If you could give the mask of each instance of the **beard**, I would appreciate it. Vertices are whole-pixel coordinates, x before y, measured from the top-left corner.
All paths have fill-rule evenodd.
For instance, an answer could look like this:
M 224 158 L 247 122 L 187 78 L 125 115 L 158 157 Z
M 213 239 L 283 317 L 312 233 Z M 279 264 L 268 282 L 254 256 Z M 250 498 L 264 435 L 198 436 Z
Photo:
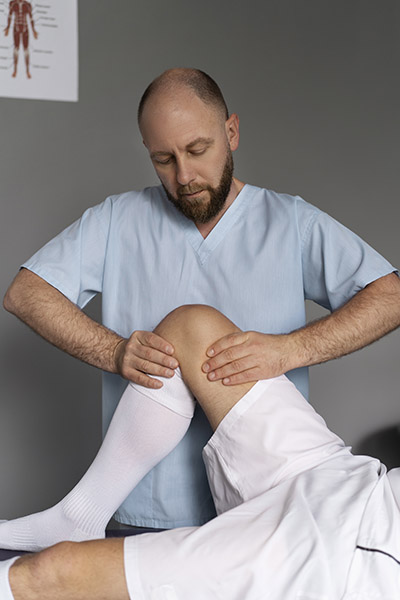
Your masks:
M 167 196 L 171 203 L 186 217 L 197 223 L 203 224 L 207 223 L 220 213 L 224 206 L 232 185 L 233 173 L 233 160 L 231 151 L 229 149 L 223 171 L 218 186 L 214 187 L 208 185 L 204 186 L 180 186 L 177 190 L 177 199 L 163 186 Z M 199 191 L 208 191 L 210 197 L 208 202 L 201 198 L 195 198 L 189 199 L 185 198 L 184 194 L 195 193 Z

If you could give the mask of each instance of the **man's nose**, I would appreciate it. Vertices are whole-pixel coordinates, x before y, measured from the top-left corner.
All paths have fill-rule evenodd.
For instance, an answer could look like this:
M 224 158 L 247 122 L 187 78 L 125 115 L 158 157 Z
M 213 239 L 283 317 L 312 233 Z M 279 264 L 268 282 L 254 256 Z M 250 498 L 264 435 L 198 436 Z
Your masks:
M 180 185 L 186 185 L 195 179 L 195 174 L 193 168 L 188 159 L 180 158 L 176 162 L 176 176 L 177 180 Z

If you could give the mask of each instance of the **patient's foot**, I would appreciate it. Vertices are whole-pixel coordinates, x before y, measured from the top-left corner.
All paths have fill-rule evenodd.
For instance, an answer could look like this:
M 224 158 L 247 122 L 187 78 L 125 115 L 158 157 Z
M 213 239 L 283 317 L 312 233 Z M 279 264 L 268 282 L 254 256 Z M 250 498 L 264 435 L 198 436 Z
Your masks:
M 0 548 L 13 550 L 38 551 L 62 541 L 83 541 L 93 539 L 103 539 L 105 535 L 105 528 L 108 522 L 110 515 L 92 504 L 88 499 L 72 491 L 67 497 L 50 509 L 11 521 L 0 521 Z M 92 515 L 96 514 L 95 520 Z

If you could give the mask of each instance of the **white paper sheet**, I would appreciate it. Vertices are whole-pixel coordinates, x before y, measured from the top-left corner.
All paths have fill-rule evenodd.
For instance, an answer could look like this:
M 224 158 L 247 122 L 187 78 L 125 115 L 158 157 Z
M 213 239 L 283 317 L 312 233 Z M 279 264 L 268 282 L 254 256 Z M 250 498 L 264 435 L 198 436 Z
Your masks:
M 78 33 L 77 0 L 40 0 L 28 2 L 27 0 L 0 0 L 0 96 L 7 97 L 49 100 L 78 101 Z

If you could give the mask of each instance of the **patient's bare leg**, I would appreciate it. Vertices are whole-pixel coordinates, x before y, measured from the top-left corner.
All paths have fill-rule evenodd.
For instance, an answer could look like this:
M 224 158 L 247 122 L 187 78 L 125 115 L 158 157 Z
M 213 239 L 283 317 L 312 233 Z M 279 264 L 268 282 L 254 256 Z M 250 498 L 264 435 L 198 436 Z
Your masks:
M 0 547 L 19 550 L 38 551 L 62 541 L 79 541 L 104 538 L 106 525 L 115 511 L 143 476 L 175 447 L 187 431 L 194 409 L 194 398 L 181 379 L 178 369 L 173 379 L 164 378 L 164 388 L 153 390 L 130 383 L 118 406 L 104 441 L 94 461 L 82 479 L 68 495 L 54 507 L 32 515 L 0 524 Z M 242 384 L 231 389 L 223 386 L 221 382 L 210 382 L 201 370 L 201 365 L 206 358 L 205 351 L 208 344 L 228 333 L 238 330 L 235 325 L 215 309 L 205 306 L 191 305 L 176 309 L 159 324 L 156 331 L 175 346 L 177 357 L 184 370 L 186 381 L 200 401 L 214 429 L 229 410 L 253 384 Z
M 240 329 L 219 311 L 209 306 L 203 305 L 184 305 L 173 311 L 156 327 L 155 332 L 169 341 L 175 347 L 175 355 L 179 362 L 184 379 L 195 397 L 201 405 L 214 431 L 223 418 L 245 393 L 253 387 L 254 383 L 245 383 L 229 387 L 223 385 L 221 381 L 209 381 L 205 373 L 200 368 L 207 358 L 206 351 L 210 344 L 227 334 L 240 331 Z
M 13 596 L 6 595 L 1 587 L 2 568 L 0 563 L 0 596 L 2 600 L 82 600 L 128 600 L 124 569 L 124 548 L 122 540 L 102 540 L 88 542 L 59 544 L 32 557 L 19 559 L 10 569 L 10 579 Z M 201 369 L 206 350 L 216 339 L 237 330 L 236 326 L 214 309 L 203 306 L 186 306 L 175 310 L 162 321 L 155 331 L 171 342 L 175 348 L 184 379 L 203 408 L 213 428 L 217 427 L 232 408 L 254 385 L 250 383 L 226 387 L 220 382 L 210 382 Z M 262 406 L 271 406 L 271 430 L 275 432 L 274 443 L 283 437 L 283 454 L 294 447 L 297 462 L 299 453 L 306 452 L 309 458 L 309 450 L 321 448 L 324 455 L 328 455 L 328 448 L 340 447 L 340 442 L 315 415 L 305 400 L 292 388 L 284 386 L 293 397 L 293 408 L 298 411 L 294 417 L 287 405 L 292 401 L 279 394 L 274 398 L 267 394 Z M 289 420 L 295 422 L 295 440 L 288 425 L 288 435 L 283 434 Z M 296 415 L 304 414 L 306 427 L 296 421 Z M 276 417 L 286 426 L 276 432 Z M 267 463 L 264 453 L 261 467 Z M 267 388 L 267 382 L 262 382 L 261 387 Z M 251 452 L 251 444 L 247 441 L 247 447 Z M 308 425 L 313 428 L 311 437 Z M 255 456 L 256 463 L 260 457 Z M 154 392 L 162 393 L 162 389 Z
M 127 590 L 124 572 L 124 557 L 123 540 L 100 540 L 80 543 L 63 542 L 31 557 L 23 557 L 17 560 L 11 568 L 9 575 L 13 597 L 4 595 L 4 600 L 95 600 L 128 600 L 129 596 Z M 224 335 L 237 330 L 236 326 L 215 309 L 204 306 L 186 306 L 175 310 L 162 321 L 156 330 L 174 345 L 184 378 L 201 404 L 214 430 L 228 412 L 254 384 L 243 384 L 232 387 L 224 387 L 221 382 L 210 382 L 201 370 L 201 365 L 205 359 L 205 353 L 210 344 Z M 163 393 L 160 389 L 155 393 Z
M 243 399 L 241 411 L 245 411 L 251 422 L 251 434 L 238 422 L 238 428 L 233 427 L 235 416 L 227 424 L 224 433 L 229 430 L 229 456 L 245 454 L 247 462 L 252 465 L 251 473 L 247 470 L 245 462 L 235 466 L 241 478 L 240 492 L 231 496 L 228 502 L 222 497 L 218 499 L 215 488 L 213 492 L 218 514 L 255 497 L 279 483 L 321 464 L 338 453 L 350 456 L 350 450 L 338 436 L 329 430 L 323 419 L 305 399 L 290 380 L 284 376 L 261 381 L 225 387 L 220 381 L 209 381 L 201 367 L 207 358 L 205 352 L 215 340 L 239 330 L 233 323 L 213 308 L 193 305 L 181 307 L 172 313 L 157 327 L 156 332 L 173 344 L 186 382 L 205 412 L 214 430 L 239 400 Z M 214 443 L 221 444 L 224 437 L 218 436 L 205 449 L 206 456 Z
M 78 543 L 64 542 L 36 554 L 23 556 L 10 568 L 9 578 L 12 595 L 4 595 L 3 589 L 0 589 L 2 600 L 129 600 L 125 577 L 123 539 L 107 539 Z

